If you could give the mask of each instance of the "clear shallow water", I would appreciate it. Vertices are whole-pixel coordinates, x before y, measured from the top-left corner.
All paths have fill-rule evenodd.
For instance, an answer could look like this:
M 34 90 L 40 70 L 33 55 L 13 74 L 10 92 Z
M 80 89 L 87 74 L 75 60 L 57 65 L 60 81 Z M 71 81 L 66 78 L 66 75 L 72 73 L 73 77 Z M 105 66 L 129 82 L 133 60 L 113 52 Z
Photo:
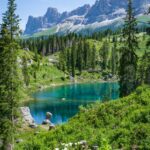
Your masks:
M 33 94 L 33 99 L 34 97 L 35 101 L 28 103 L 28 105 L 31 111 L 31 113 L 36 123 L 41 124 L 45 117 L 46 112 L 51 112 L 53 115 L 51 122 L 55 124 L 60 124 L 65 122 L 70 118 L 74 116 L 79 110 L 79 106 L 81 105 L 85 106 L 96 101 L 101 101 L 104 99 L 111 99 L 113 100 L 118 98 L 119 96 L 119 87 L 118 83 L 87 83 L 85 84 L 78 84 L 66 85 L 57 87 L 53 87 L 42 91 L 37 92 Z

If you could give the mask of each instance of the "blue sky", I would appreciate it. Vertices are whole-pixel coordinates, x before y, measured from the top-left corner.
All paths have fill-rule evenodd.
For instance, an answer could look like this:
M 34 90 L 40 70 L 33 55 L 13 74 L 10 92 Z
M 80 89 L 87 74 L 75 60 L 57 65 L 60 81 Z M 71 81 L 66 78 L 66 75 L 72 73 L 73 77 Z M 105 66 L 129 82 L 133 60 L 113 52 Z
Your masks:
M 84 4 L 94 4 L 95 0 L 16 0 L 16 2 L 18 6 L 17 11 L 17 15 L 18 13 L 21 19 L 22 19 L 20 23 L 22 29 L 24 29 L 29 15 L 35 16 L 35 17 L 44 15 L 48 7 L 54 7 L 58 9 L 60 11 L 58 12 L 68 11 L 72 10 L 78 7 L 83 5 Z M 0 22 L 1 24 L 2 13 L 5 12 L 7 4 L 7 0 L 0 0 Z

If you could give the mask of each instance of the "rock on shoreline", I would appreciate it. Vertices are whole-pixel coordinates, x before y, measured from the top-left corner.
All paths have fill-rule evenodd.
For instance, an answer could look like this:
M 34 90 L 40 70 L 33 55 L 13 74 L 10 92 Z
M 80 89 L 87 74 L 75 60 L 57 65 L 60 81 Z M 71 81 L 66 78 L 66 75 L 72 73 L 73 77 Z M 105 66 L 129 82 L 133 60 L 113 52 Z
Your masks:
M 36 125 L 34 120 L 31 114 L 29 107 L 20 107 L 21 113 L 23 120 L 23 122 L 27 125 L 28 125 L 32 128 L 34 128 L 38 126 Z

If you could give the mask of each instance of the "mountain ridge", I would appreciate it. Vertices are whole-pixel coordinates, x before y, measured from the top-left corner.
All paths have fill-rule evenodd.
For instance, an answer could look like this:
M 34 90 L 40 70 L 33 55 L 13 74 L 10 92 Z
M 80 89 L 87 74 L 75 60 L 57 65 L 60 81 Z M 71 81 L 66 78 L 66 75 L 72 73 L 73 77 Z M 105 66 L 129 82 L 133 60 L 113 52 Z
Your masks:
M 31 35 L 40 31 L 42 31 L 55 26 L 60 26 L 71 25 L 72 30 L 78 26 L 88 26 L 96 23 L 100 23 L 108 20 L 110 23 L 110 20 L 114 20 L 117 18 L 123 18 L 126 14 L 126 10 L 127 4 L 126 0 L 121 0 L 123 1 L 117 0 L 96 0 L 95 4 L 91 6 L 88 4 L 86 4 L 73 10 L 69 12 L 65 11 L 66 12 L 60 13 L 58 12 L 57 8 L 55 8 L 49 7 L 46 12 L 44 16 L 38 17 L 29 16 L 28 20 L 24 34 L 27 35 Z M 139 15 L 145 13 L 146 10 L 149 5 L 150 7 L 150 0 L 133 0 L 133 6 L 135 9 L 135 15 Z

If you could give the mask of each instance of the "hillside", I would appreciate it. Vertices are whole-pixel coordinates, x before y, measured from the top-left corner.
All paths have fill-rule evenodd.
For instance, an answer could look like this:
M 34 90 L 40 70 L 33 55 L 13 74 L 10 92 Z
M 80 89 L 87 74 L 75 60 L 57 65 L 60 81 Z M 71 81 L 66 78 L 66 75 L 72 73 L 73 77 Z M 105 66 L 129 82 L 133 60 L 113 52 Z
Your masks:
M 23 85 L 20 90 L 21 96 L 21 100 L 20 102 L 24 101 L 28 101 L 31 97 L 29 96 L 32 92 L 43 89 L 44 88 L 57 85 L 72 83 L 72 82 L 70 79 L 70 75 L 68 72 L 64 72 L 59 69 L 59 56 L 60 52 L 58 52 L 52 55 L 46 56 L 44 56 L 44 57 L 31 51 L 20 49 L 18 53 L 18 61 L 19 69 L 18 71 L 22 86 Z M 89 73 L 88 71 L 84 71 L 81 75 L 76 74 L 78 75 L 74 79 L 78 82 L 86 82 L 92 80 L 90 79 L 96 80 L 100 80 L 101 78 L 101 74 L 97 73 Z M 97 51 L 98 51 L 101 45 L 99 42 L 96 42 L 97 47 Z M 95 41 L 93 40 L 89 40 L 91 47 Z
M 26 75 L 27 76 L 29 84 L 28 86 L 24 85 L 24 89 L 28 89 L 28 91 L 36 90 L 42 88 L 42 86 L 49 86 L 55 84 L 59 84 L 66 83 L 70 82 L 70 74 L 69 72 L 65 72 L 65 73 L 59 69 L 59 63 L 60 59 L 59 59 L 61 52 L 59 52 L 59 50 L 52 55 L 44 56 L 44 57 L 38 54 L 37 54 L 33 51 L 24 50 L 20 50 L 19 53 L 19 64 L 23 65 L 22 59 L 26 58 L 24 66 L 24 68 L 20 67 L 20 73 L 21 81 L 24 77 L 23 74 L 22 69 L 26 68 L 25 76 Z M 112 47 L 113 49 L 114 44 L 112 40 L 112 36 L 104 38 L 101 41 L 93 39 L 86 39 L 87 43 L 89 43 L 90 48 L 91 50 L 94 44 L 96 48 L 96 61 L 99 62 L 101 61 L 100 55 L 99 53 L 101 48 L 102 48 L 104 41 L 108 41 L 108 59 L 111 59 Z M 103 79 L 103 72 L 105 72 L 105 70 L 100 72 L 95 73 L 91 72 L 93 73 L 88 72 L 89 67 L 88 69 L 84 70 L 83 70 L 82 74 L 78 75 L 78 70 L 76 70 L 76 78 L 75 76 L 76 81 L 81 82 L 89 81 L 92 80 L 90 79 L 99 81 Z M 139 57 L 141 57 L 145 52 L 145 51 L 149 52 L 150 50 L 145 46 L 147 42 L 148 38 L 148 36 L 144 33 L 140 33 L 139 35 L 138 33 L 139 48 L 136 52 Z M 123 45 L 123 42 L 118 42 L 117 46 L 118 51 Z M 99 64 L 100 63 L 97 63 L 96 68 L 98 70 L 101 68 Z M 116 35 L 118 41 L 120 40 L 120 35 Z M 108 72 L 111 72 L 109 68 Z M 27 68 L 26 66 L 27 63 Z
M 16 144 L 16 150 L 31 149 L 40 149 L 44 150 L 51 149 L 58 147 L 62 149 L 64 147 L 62 143 L 71 143 L 69 142 L 75 143 L 84 140 L 86 140 L 89 147 L 98 146 L 100 150 L 121 149 L 142 149 L 148 150 L 150 147 L 150 109 L 149 111 L 150 105 L 150 87 L 139 87 L 134 93 L 127 97 L 113 101 L 102 103 L 97 102 L 97 103 L 90 106 L 86 108 L 80 108 L 80 112 L 67 123 L 63 125 L 56 127 L 56 129 L 52 131 L 45 131 L 40 129 L 40 128 L 33 131 L 28 131 L 20 132 L 16 137 L 24 140 L 20 144 Z M 71 150 L 76 148 L 70 147 Z M 38 133 L 37 135 L 34 133 Z
M 64 73 L 57 68 L 51 61 L 50 62 L 48 57 L 41 58 L 43 57 L 30 51 L 20 49 L 18 53 L 18 62 L 19 68 L 18 73 L 19 71 L 20 80 L 21 80 L 23 85 L 20 90 L 21 94 L 21 101 L 19 102 L 25 101 L 30 99 L 29 94 L 31 93 L 35 90 L 37 90 L 54 83 L 57 84 L 64 82 L 62 79 L 64 77 Z M 38 56 L 38 60 L 37 62 L 37 58 Z

